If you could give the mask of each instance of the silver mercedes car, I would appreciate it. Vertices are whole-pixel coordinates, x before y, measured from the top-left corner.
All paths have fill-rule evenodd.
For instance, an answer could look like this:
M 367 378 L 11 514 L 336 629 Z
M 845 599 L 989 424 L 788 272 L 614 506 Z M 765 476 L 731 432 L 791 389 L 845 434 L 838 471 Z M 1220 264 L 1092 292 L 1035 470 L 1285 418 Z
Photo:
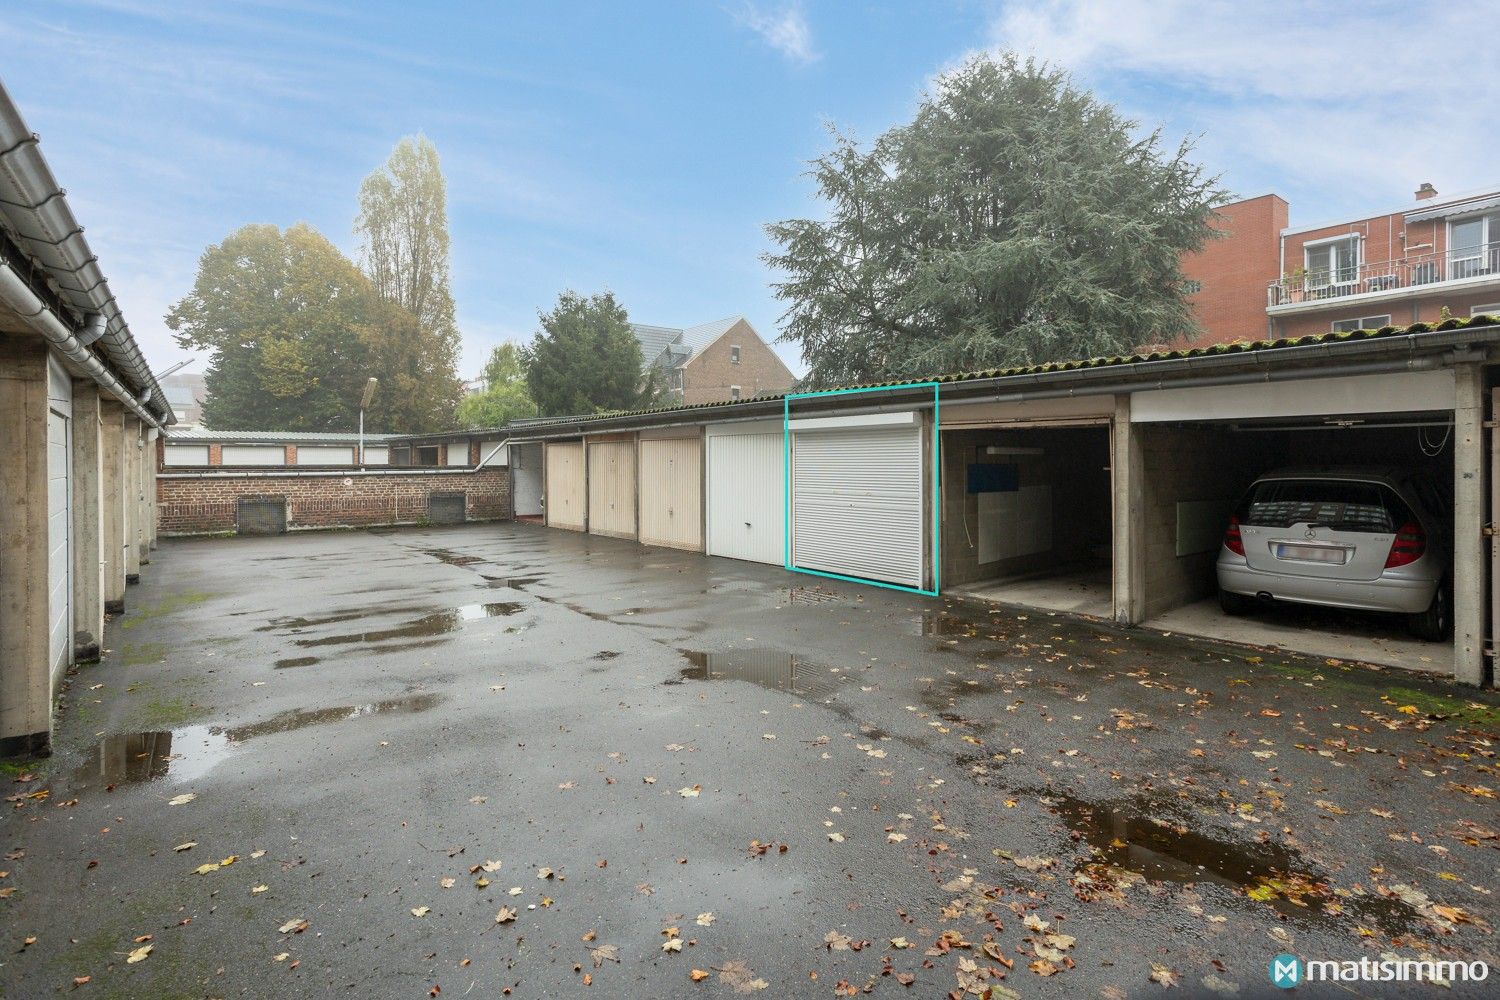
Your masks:
M 1449 573 L 1451 557 L 1451 500 L 1433 477 L 1396 469 L 1308 468 L 1279 470 L 1257 478 L 1229 520 L 1216 564 L 1221 606 L 1227 614 L 1247 614 L 1257 601 L 1275 600 L 1405 615 L 1412 634 L 1430 641 L 1447 640 L 1451 630 Z

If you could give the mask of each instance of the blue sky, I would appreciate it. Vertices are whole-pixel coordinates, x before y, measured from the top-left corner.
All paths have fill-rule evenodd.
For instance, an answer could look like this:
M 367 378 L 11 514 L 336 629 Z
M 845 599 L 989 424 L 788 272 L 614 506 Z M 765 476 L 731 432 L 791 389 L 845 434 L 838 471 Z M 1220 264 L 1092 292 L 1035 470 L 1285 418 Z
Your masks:
M 1447 193 L 1500 182 L 1491 149 L 1500 129 L 1500 75 L 1487 68 L 1488 42 L 1464 57 L 1458 39 L 1483 37 L 1500 25 L 1500 2 L 1315 4 L 1110 0 L 858 3 L 845 0 L 598 3 L 223 3 L 131 0 L 11 5 L 0 24 L 5 80 L 58 176 L 150 361 L 159 368 L 183 358 L 161 316 L 191 285 L 200 251 L 246 222 L 311 223 L 352 255 L 357 186 L 401 136 L 422 131 L 438 145 L 448 180 L 454 290 L 465 344 L 462 374 L 475 374 L 492 344 L 527 337 L 560 289 L 614 290 L 637 321 L 682 326 L 742 312 L 771 340 L 782 308 L 770 293 L 762 223 L 817 212 L 804 164 L 826 147 L 828 122 L 868 137 L 907 119 L 932 78 L 975 52 L 1011 47 L 1056 62 L 1139 121 L 1198 138 L 1198 159 L 1242 196 L 1274 190 L 1291 200 L 1293 225 L 1403 205 L 1421 180 Z M 777 347 L 798 371 L 794 349 Z

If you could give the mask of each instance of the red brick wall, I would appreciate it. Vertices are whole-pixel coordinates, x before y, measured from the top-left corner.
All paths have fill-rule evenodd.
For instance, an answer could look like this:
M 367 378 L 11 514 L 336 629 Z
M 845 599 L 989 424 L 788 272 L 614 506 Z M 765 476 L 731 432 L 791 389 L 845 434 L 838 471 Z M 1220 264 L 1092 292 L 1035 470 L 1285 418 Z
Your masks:
M 330 475 L 290 476 L 272 472 L 238 475 L 190 472 L 163 474 L 156 477 L 160 534 L 166 536 L 234 531 L 237 501 L 242 497 L 285 496 L 289 502 L 288 529 L 418 523 L 426 519 L 428 494 L 435 492 L 465 492 L 467 517 L 472 520 L 506 520 L 512 517 L 509 468 L 499 467 L 478 472 L 424 473 L 385 473 L 349 471 Z
M 723 335 L 691 359 L 683 370 L 683 402 L 689 405 L 732 399 L 731 386 L 740 386 L 740 398 L 747 399 L 763 394 L 773 394 L 789 391 L 795 380 L 794 376 L 747 322 L 741 319 Z M 731 361 L 733 346 L 741 347 L 740 362 Z
M 1279 277 L 1279 244 L 1281 230 L 1288 225 L 1288 203 L 1274 193 L 1217 208 L 1221 218 L 1215 227 L 1223 236 L 1208 243 L 1200 253 L 1184 257 L 1181 268 L 1186 279 L 1199 282 L 1202 290 L 1188 296 L 1203 332 L 1188 345 L 1198 347 L 1235 341 L 1263 339 L 1267 333 L 1267 286 Z

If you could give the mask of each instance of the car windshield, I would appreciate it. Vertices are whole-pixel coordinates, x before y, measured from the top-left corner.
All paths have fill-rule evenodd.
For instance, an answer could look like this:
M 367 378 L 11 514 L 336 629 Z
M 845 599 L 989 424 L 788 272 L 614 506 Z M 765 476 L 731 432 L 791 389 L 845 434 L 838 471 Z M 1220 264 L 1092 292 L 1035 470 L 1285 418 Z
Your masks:
M 1287 527 L 1297 524 L 1313 524 L 1344 531 L 1380 533 L 1390 533 L 1410 518 L 1407 508 L 1393 491 L 1380 484 L 1334 480 L 1288 479 L 1260 481 L 1253 486 L 1241 507 L 1238 520 L 1246 524 L 1271 527 Z

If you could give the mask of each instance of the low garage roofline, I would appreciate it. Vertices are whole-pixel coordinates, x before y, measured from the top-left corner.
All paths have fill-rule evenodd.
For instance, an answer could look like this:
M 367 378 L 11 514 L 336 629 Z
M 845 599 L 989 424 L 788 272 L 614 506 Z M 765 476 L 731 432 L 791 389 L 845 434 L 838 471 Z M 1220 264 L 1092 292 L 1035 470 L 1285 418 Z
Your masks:
M 1469 321 L 1453 320 L 1434 329 L 1424 324 L 1406 328 L 1304 338 L 1300 340 L 1228 345 L 1224 348 L 1040 366 L 1035 368 L 944 376 L 919 383 L 895 382 L 854 388 L 885 388 L 879 409 L 930 404 L 935 380 L 942 401 L 1013 402 L 1064 396 L 1101 395 L 1170 387 L 1189 387 L 1267 382 L 1324 376 L 1374 374 L 1438 368 L 1455 362 L 1484 360 L 1484 349 L 1500 343 L 1500 322 L 1482 315 Z M 785 397 L 778 395 L 747 400 L 557 420 L 511 427 L 512 443 L 536 442 L 596 433 L 678 425 L 730 422 L 781 416 Z M 822 405 L 843 410 L 860 407 L 849 395 L 828 398 Z M 802 399 L 798 407 L 818 406 L 816 399 Z

